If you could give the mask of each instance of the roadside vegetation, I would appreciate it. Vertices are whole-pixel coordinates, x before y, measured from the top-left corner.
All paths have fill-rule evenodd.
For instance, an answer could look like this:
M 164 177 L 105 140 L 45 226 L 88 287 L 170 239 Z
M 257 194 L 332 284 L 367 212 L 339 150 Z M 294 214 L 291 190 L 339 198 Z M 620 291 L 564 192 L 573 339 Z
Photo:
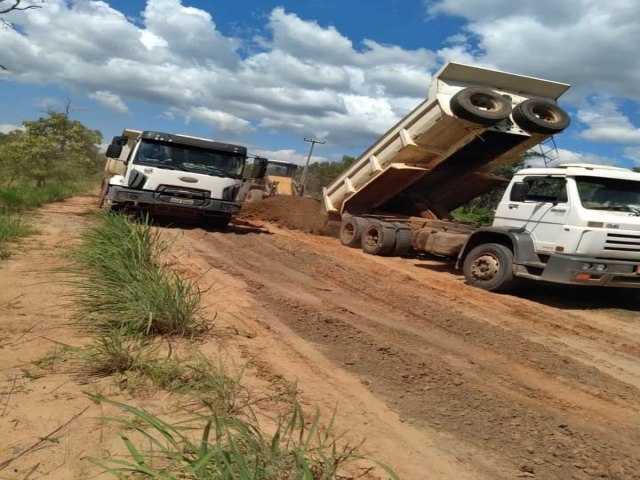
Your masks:
M 0 133 L 0 259 L 9 257 L 9 243 L 34 231 L 28 224 L 28 211 L 48 203 L 62 200 L 87 189 L 97 183 L 97 171 L 102 158 L 97 149 L 101 139 L 101 133 L 88 129 L 79 122 L 70 120 L 68 107 L 65 113 L 50 111 L 46 117 L 33 121 L 24 121 L 22 129 L 18 129 L 8 133 Z
M 120 426 L 122 440 L 128 454 L 96 461 L 104 471 L 120 479 L 138 478 L 207 480 L 212 479 L 259 479 L 263 480 L 298 479 L 320 480 L 347 479 L 340 472 L 345 463 L 364 458 L 334 431 L 333 418 L 323 425 L 319 412 L 307 419 L 296 399 L 295 389 L 290 388 L 272 397 L 256 399 L 243 384 L 243 368 L 237 368 L 221 351 L 213 360 L 192 345 L 207 332 L 201 301 L 202 294 L 195 279 L 186 279 L 165 263 L 170 246 L 145 218 L 134 221 L 121 214 L 108 213 L 82 235 L 81 243 L 73 255 L 75 299 L 80 327 L 90 334 L 91 341 L 86 345 L 73 349 L 71 362 L 81 374 L 91 377 L 111 377 L 123 388 L 134 394 L 141 389 L 160 389 L 177 395 L 189 408 L 180 408 L 175 414 L 180 421 L 171 422 L 144 410 L 99 396 L 93 397 L 94 401 L 114 405 L 129 416 L 107 419 Z M 264 414 L 264 404 L 275 406 L 275 418 Z M 380 466 L 393 478 L 397 478 L 388 467 Z

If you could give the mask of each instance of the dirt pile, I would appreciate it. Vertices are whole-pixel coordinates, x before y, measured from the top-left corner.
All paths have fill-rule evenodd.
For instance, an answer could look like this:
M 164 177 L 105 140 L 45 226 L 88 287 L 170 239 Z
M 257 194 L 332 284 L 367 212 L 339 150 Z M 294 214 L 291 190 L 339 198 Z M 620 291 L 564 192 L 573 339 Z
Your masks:
M 322 211 L 320 202 L 310 198 L 287 196 L 272 196 L 260 201 L 245 203 L 237 219 L 242 220 L 260 220 L 273 222 L 283 227 L 321 235 L 334 235 L 334 226 L 328 223 L 327 215 Z

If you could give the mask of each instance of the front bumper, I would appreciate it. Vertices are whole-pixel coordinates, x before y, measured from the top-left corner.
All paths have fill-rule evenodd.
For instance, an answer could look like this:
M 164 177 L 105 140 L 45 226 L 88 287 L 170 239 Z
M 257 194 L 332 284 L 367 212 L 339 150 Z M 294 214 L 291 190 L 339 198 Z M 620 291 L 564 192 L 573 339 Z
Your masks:
M 123 187 L 117 187 L 111 186 L 109 196 L 112 203 L 123 205 L 132 208 L 148 210 L 155 213 L 164 213 L 171 214 L 183 212 L 188 215 L 219 216 L 232 216 L 241 210 L 241 203 L 214 199 L 197 197 L 191 198 L 179 197 L 166 192 L 140 190 Z
M 550 258 L 539 279 L 557 283 L 585 285 L 619 287 L 640 288 L 640 261 L 616 261 L 598 258 L 558 254 L 553 254 Z

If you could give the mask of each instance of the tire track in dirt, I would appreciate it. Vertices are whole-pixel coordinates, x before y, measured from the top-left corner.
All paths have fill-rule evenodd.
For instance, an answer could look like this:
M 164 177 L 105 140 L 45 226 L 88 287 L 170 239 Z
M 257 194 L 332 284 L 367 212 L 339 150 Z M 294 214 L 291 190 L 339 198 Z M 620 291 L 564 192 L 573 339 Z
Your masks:
M 321 253 L 301 235 L 238 235 L 194 231 L 189 234 L 190 245 L 214 267 L 244 279 L 260 302 L 302 337 L 318 345 L 338 365 L 361 376 L 375 394 L 385 399 L 405 418 L 425 427 L 441 430 L 482 449 L 515 472 L 523 474 L 534 472 L 538 478 L 587 478 L 602 474 L 635 479 L 640 466 L 635 454 L 640 436 L 639 427 L 625 421 L 640 411 L 640 393 L 638 389 L 520 334 L 526 325 L 513 330 L 485 320 L 464 300 L 456 297 L 453 309 L 447 296 L 405 274 L 384 269 L 376 262 L 348 251 L 337 259 Z M 615 435 L 608 430 L 608 425 L 616 425 Z

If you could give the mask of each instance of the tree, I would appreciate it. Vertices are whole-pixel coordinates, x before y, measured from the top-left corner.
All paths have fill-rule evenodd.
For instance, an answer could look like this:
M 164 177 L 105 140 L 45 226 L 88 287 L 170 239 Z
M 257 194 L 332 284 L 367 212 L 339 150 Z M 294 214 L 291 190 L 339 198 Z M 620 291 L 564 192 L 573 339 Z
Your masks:
M 100 131 L 87 129 L 81 122 L 69 119 L 68 108 L 66 112 L 49 111 L 47 117 L 32 121 L 24 121 L 25 132 L 14 136 L 11 141 L 0 144 L 0 171 L 9 183 L 21 178 L 36 182 L 36 186 L 44 186 L 48 180 L 63 182 L 77 178 L 95 171 L 96 160 L 99 155 L 98 146 L 102 139 Z
M 306 192 L 310 197 L 319 198 L 323 187 L 329 184 L 334 179 L 339 176 L 342 172 L 352 165 L 356 158 L 344 155 L 340 162 L 318 162 L 310 164 L 308 168 L 306 182 Z

